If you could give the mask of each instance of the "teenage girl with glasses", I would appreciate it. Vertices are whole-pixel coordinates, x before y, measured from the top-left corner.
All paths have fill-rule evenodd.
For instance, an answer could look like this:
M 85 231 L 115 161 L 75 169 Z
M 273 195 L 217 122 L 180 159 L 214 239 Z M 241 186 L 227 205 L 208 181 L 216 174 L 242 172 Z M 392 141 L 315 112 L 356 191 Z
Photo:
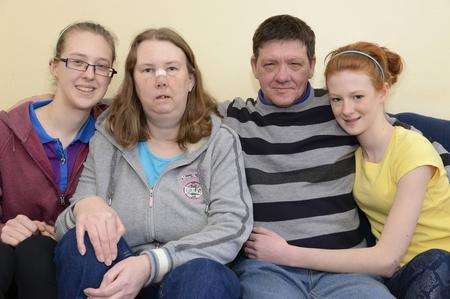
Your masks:
M 79 22 L 71 25 L 62 31 L 56 45 L 54 58 L 49 63 L 50 71 L 55 81 L 54 98 L 31 103 L 24 103 L 7 112 L 0 112 L 0 227 L 1 231 L 0 254 L 0 298 L 16 293 L 21 298 L 56 298 L 55 268 L 52 261 L 55 242 L 54 223 L 58 215 L 67 205 L 76 187 L 88 150 L 88 143 L 95 130 L 94 124 L 96 118 L 104 108 L 98 104 L 105 94 L 112 78 L 116 71 L 112 68 L 115 58 L 115 43 L 113 35 L 101 25 L 90 22 Z

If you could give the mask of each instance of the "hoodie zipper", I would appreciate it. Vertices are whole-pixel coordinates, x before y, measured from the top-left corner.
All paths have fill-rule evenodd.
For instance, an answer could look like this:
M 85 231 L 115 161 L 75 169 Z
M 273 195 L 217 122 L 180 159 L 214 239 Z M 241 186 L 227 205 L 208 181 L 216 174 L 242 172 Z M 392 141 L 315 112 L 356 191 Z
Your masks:
M 164 175 L 170 171 L 181 166 L 188 165 L 197 159 L 199 155 L 205 151 L 205 147 L 207 148 L 213 135 L 209 136 L 207 142 L 197 150 L 195 155 L 190 157 L 187 159 L 181 159 L 175 162 L 175 167 L 173 166 L 167 169 L 162 173 L 153 187 L 154 188 L 148 187 L 147 181 L 143 179 L 137 170 L 120 148 L 114 141 L 109 134 L 105 134 L 102 130 L 98 130 L 97 127 L 97 132 L 101 133 L 115 148 L 121 152 L 124 159 L 133 170 L 138 176 L 148 189 L 150 194 L 148 204 L 151 209 L 151 212 L 153 215 L 152 227 L 154 240 L 158 239 L 157 238 L 155 220 L 155 214 L 154 210 L 155 202 L 155 192 L 157 188 L 159 183 Z M 206 203 L 205 213 L 209 213 L 209 203 Z M 182 161 L 182 163 L 176 163 L 176 162 Z M 154 241 L 156 245 L 158 241 Z

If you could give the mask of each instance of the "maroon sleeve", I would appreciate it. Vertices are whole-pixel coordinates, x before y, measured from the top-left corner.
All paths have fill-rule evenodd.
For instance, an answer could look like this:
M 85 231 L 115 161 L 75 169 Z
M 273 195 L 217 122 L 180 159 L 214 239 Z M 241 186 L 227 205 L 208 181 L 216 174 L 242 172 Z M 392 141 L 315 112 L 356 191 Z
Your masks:
M 2 189 L 1 176 L 0 179 L 0 233 L 1 231 L 1 230 L 4 224 L 2 223 L 3 219 L 3 215 L 2 206 L 3 202 L 2 193 Z

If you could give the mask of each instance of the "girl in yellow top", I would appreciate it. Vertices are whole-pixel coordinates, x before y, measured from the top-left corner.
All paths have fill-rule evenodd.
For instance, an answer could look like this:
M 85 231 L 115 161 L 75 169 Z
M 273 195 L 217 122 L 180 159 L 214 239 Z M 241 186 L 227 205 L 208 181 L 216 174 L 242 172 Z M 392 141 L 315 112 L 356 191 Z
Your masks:
M 348 134 L 356 136 L 361 146 L 356 152 L 356 167 L 354 195 L 360 208 L 366 213 L 377 241 L 374 247 L 337 250 L 302 248 L 291 246 L 278 236 L 261 233 L 258 239 L 250 240 L 252 253 L 257 258 L 291 266 L 334 272 L 364 272 L 386 277 L 386 283 L 393 295 L 402 298 L 450 298 L 450 189 L 449 180 L 441 158 L 428 140 L 418 133 L 399 127 L 392 126 L 385 116 L 384 105 L 392 85 L 402 70 L 402 62 L 399 55 L 372 43 L 358 42 L 333 51 L 327 64 L 325 74 L 332 110 L 339 124 Z M 286 247 L 282 256 L 271 248 L 277 242 Z

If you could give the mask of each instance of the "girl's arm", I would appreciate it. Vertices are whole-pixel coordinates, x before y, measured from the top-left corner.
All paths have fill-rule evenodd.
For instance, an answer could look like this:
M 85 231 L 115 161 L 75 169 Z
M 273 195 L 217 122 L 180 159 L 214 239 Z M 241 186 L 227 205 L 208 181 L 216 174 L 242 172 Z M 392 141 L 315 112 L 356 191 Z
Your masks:
M 396 195 L 379 240 L 375 246 L 368 248 L 360 248 L 336 250 L 304 248 L 290 245 L 284 240 L 273 232 L 266 229 L 256 228 L 246 244 L 245 251 L 249 257 L 268 261 L 283 265 L 323 271 L 345 273 L 370 273 L 390 277 L 400 266 L 400 261 L 406 252 L 413 235 L 425 195 L 428 183 L 435 171 L 433 166 L 420 166 L 405 174 L 398 182 Z

